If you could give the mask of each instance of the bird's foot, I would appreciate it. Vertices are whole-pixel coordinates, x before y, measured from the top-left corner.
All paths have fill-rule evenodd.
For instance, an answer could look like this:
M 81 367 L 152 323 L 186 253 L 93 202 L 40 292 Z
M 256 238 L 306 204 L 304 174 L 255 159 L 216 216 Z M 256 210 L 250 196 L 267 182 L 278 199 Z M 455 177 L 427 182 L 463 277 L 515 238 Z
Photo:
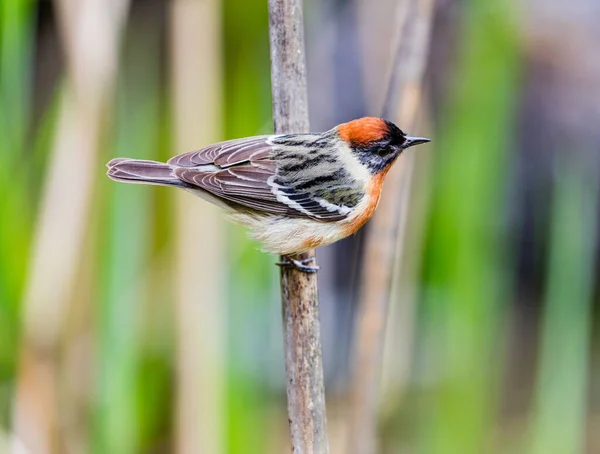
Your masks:
M 276 263 L 279 267 L 290 267 L 294 268 L 299 271 L 307 273 L 315 273 L 321 268 L 318 266 L 309 264 L 315 261 L 315 257 L 310 257 L 306 259 L 299 260 L 293 258 L 289 256 L 282 256 L 281 261 Z

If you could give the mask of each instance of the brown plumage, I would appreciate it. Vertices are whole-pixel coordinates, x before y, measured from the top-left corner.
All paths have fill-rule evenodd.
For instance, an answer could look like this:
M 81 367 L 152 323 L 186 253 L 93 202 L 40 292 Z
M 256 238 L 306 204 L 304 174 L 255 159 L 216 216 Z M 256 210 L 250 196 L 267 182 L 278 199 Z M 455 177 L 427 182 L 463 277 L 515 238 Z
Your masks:
M 108 176 L 115 181 L 172 186 L 182 188 L 226 209 L 233 220 L 249 227 L 254 238 L 263 243 L 265 250 L 284 255 L 291 255 L 336 241 L 355 232 L 371 217 L 378 203 L 385 174 L 402 151 L 410 146 L 429 141 L 428 139 L 407 137 L 395 124 L 382 119 L 369 117 L 345 123 L 321 134 L 266 135 L 222 142 L 171 158 L 167 163 L 119 158 L 108 162 Z

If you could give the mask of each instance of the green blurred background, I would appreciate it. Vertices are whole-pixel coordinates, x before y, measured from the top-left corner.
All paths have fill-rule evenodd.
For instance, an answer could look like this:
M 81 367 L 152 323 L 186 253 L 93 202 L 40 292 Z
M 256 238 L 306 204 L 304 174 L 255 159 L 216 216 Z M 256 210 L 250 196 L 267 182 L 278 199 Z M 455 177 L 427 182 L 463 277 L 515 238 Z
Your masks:
M 272 132 L 267 0 L 0 0 L 0 453 L 289 453 L 278 278 L 275 257 L 261 253 L 240 228 L 225 223 L 217 210 L 187 194 L 163 188 L 116 184 L 105 177 L 104 163 L 117 156 L 164 160 L 215 141 Z M 430 135 L 433 144 L 415 152 L 408 218 L 387 328 L 378 420 L 378 453 L 503 453 L 568 454 L 600 452 L 599 343 L 597 328 L 598 179 L 600 168 L 600 4 L 595 0 L 435 0 L 423 91 L 414 135 Z M 316 132 L 364 115 L 378 115 L 398 20 L 398 7 L 411 0 L 305 0 L 305 17 L 311 126 Z M 319 250 L 322 333 L 331 453 L 347 453 L 347 421 L 353 333 L 364 244 L 364 233 Z

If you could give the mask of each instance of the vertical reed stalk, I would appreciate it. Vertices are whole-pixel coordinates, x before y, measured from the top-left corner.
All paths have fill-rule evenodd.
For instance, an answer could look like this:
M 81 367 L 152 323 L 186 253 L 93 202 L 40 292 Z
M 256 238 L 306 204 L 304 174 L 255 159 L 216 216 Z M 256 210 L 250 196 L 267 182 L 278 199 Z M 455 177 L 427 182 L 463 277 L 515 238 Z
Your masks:
M 282 304 L 287 381 L 288 413 L 293 451 L 298 454 L 329 453 L 328 445 L 320 334 L 317 283 L 317 275 L 304 273 L 294 269 L 284 267 L 281 271 Z M 306 74 L 304 47 L 302 0 L 269 0 L 269 15 L 271 50 L 271 69 L 274 125 L 276 133 L 307 132 L 309 128 Z M 300 259 L 315 258 L 314 251 L 300 255 Z
M 178 296 L 177 319 L 177 387 L 175 444 L 177 453 L 224 453 L 224 401 L 225 314 L 223 278 L 224 274 L 224 230 L 218 208 L 198 200 L 186 193 L 177 193 L 177 270 L 176 281 Z M 221 59 L 220 0 L 207 0 L 199 1 L 177 0 L 172 2 L 171 21 L 173 68 L 174 154 L 192 150 L 221 139 Z
M 358 454 L 370 454 L 376 452 L 376 432 L 379 382 L 385 333 L 385 323 L 388 314 L 396 251 L 401 251 L 405 230 L 409 199 L 405 192 L 409 190 L 413 164 L 412 151 L 401 157 L 386 179 L 384 194 L 377 211 L 369 224 L 366 243 L 355 339 L 355 361 L 351 389 L 349 451 Z M 433 0 L 407 0 L 398 3 L 397 20 L 401 24 L 392 55 L 392 62 L 382 116 L 394 119 L 404 128 L 409 128 L 413 125 L 421 95 L 421 82 L 429 47 L 429 34 L 433 10 Z

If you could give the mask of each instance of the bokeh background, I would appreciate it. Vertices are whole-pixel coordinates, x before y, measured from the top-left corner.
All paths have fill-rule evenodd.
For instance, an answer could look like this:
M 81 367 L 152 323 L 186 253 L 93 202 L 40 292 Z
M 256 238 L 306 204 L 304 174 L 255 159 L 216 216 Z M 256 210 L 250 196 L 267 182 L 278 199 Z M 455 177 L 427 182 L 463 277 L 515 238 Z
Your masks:
M 104 163 L 117 155 L 161 160 L 215 141 L 272 132 L 267 1 L 259 0 L 0 0 L 0 453 L 289 453 L 277 258 L 261 253 L 240 228 L 225 223 L 216 208 L 173 189 L 115 184 L 104 176 Z M 501 453 L 568 454 L 600 452 L 600 348 L 597 280 L 600 150 L 600 3 L 596 0 L 438 0 L 419 4 L 433 6 L 429 47 L 420 50 L 426 69 L 415 119 L 409 133 L 433 137 L 433 144 L 413 150 L 406 223 L 400 232 L 393 296 L 387 322 L 377 425 L 378 453 Z M 311 128 L 317 132 L 362 115 L 380 115 L 401 7 L 410 0 L 306 0 L 305 13 Z M 364 271 L 365 232 L 319 251 L 322 332 L 331 453 L 347 453 L 349 400 L 359 277 Z

